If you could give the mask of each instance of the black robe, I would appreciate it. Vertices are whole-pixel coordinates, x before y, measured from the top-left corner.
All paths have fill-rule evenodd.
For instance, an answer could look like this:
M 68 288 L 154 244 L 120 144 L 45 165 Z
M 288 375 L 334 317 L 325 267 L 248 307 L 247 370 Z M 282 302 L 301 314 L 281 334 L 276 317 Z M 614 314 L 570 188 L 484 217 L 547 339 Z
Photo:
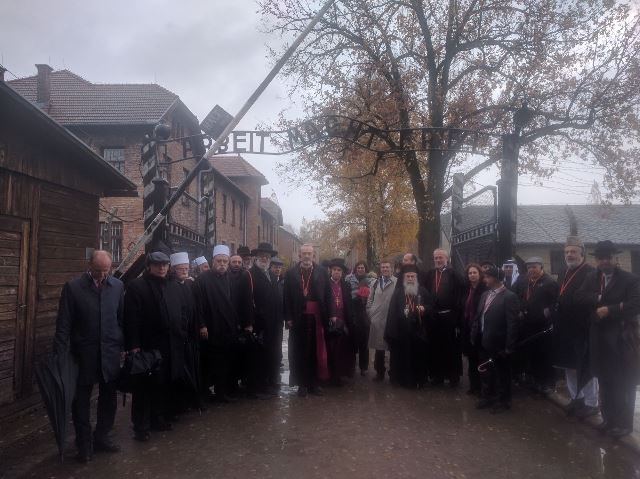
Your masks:
M 132 280 L 127 286 L 124 302 L 124 322 L 125 342 L 127 350 L 138 348 L 145 350 L 158 350 L 162 356 L 162 362 L 165 380 L 175 381 L 182 378 L 184 371 L 184 345 L 187 337 L 188 319 L 188 312 L 184 300 L 184 295 L 181 285 L 174 281 L 156 277 L 146 272 L 142 277 Z
M 425 288 L 434 296 L 435 310 L 428 323 L 429 351 L 429 371 L 432 379 L 441 380 L 446 378 L 456 381 L 462 374 L 461 339 L 460 335 L 462 327 L 463 307 L 465 287 L 463 280 L 452 268 L 448 267 L 443 270 L 439 284 L 436 284 L 437 270 L 433 269 L 427 272 L 425 279 L 426 284 Z
M 424 384 L 427 378 L 427 350 L 428 326 L 430 318 L 434 312 L 434 298 L 425 288 L 419 287 L 417 296 L 415 300 L 415 311 L 407 313 L 407 302 L 404 287 L 396 287 L 391 298 L 388 313 L 384 336 L 385 340 L 389 346 L 390 354 L 390 373 L 392 382 L 402 386 L 412 388 Z M 416 306 L 424 306 L 425 310 L 424 314 L 418 314 Z
M 575 295 L 589 274 L 595 269 L 586 262 L 576 268 L 564 271 L 558 276 L 558 285 L 564 285 L 564 291 L 562 288 L 552 315 L 553 327 L 553 363 L 555 367 L 574 369 L 578 370 L 578 378 L 584 378 L 580 381 L 583 385 L 590 377 L 588 365 L 589 320 L 590 308 L 577 302 Z
M 317 372 L 315 363 L 309 364 L 313 352 L 309 350 L 310 344 L 309 337 L 315 342 L 316 338 L 315 330 L 309 330 L 309 324 L 304 314 L 306 302 L 303 292 L 300 264 L 296 264 L 287 271 L 284 282 L 284 314 L 285 322 L 291 322 L 289 342 L 290 385 L 310 386 L 304 382 L 314 381 Z M 328 327 L 331 300 L 332 296 L 331 289 L 329 285 L 329 278 L 326 268 L 314 264 L 309 286 L 311 299 L 318 302 L 321 324 L 325 332 Z

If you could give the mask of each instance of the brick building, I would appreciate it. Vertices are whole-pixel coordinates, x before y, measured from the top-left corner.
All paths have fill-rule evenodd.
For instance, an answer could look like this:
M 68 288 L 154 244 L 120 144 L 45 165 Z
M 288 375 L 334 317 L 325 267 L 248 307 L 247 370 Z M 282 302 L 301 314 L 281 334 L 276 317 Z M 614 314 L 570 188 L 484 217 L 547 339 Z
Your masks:
M 198 120 L 177 95 L 156 84 L 100 84 L 92 83 L 67 70 L 53 71 L 49 65 L 37 65 L 37 75 L 6 82 L 25 98 L 35 104 L 88 145 L 121 173 L 138 186 L 138 198 L 102 198 L 100 202 L 100 246 L 112 250 L 115 263 L 120 261 L 143 232 L 142 183 L 140 153 L 144 135 L 151 135 L 155 124 L 162 122 L 172 126 L 171 137 L 181 137 L 200 133 Z M 203 254 L 205 210 L 197 203 L 201 195 L 195 181 L 169 213 L 169 242 L 172 247 L 187 250 L 193 255 Z M 161 151 L 161 174 L 173 188 L 178 186 L 196 163 L 195 159 L 181 161 L 184 156 L 196 156 L 184 150 L 181 143 L 171 143 Z M 202 141 L 190 145 L 195 153 L 203 153 Z M 110 244 L 106 244 L 108 224 L 111 230 Z
M 283 223 L 282 211 L 279 205 L 270 198 L 261 198 L 261 224 L 260 224 L 258 237 L 260 242 L 268 242 L 272 244 L 276 250 L 278 250 L 279 244 L 279 228 Z
M 289 226 L 280 226 L 278 229 L 279 243 L 278 247 L 279 255 L 283 260 L 287 267 L 298 261 L 299 255 L 299 250 L 303 243 L 302 241 Z

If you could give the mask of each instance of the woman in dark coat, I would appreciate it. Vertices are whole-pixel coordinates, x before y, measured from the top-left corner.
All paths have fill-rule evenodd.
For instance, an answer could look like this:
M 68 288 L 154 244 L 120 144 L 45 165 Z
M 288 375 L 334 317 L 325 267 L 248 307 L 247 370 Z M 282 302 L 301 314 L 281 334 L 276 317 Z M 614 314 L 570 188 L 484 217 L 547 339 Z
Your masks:
M 333 385 L 340 386 L 342 377 L 353 377 L 355 366 L 355 352 L 357 348 L 355 334 L 355 322 L 351 299 L 351 286 L 344 281 L 344 276 L 347 269 L 343 259 L 337 257 L 329 262 L 330 276 L 330 285 L 332 292 L 332 300 L 330 317 L 334 318 L 329 325 L 326 337 L 328 361 L 330 380 Z
M 126 349 L 131 352 L 156 350 L 160 352 L 162 359 L 161 371 L 144 387 L 133 393 L 132 410 L 132 418 L 136 439 L 142 441 L 149 440 L 149 429 L 164 430 L 171 429 L 169 408 L 173 402 L 171 396 L 173 383 L 182 377 L 184 366 L 184 346 L 187 334 L 187 313 L 183 300 L 183 291 L 178 283 L 167 278 L 169 267 L 169 257 L 163 253 L 157 252 L 150 254 L 147 259 L 147 269 L 143 276 L 128 283 L 124 305 L 124 328 Z
M 481 380 L 480 375 L 477 369 L 479 361 L 479 356 L 478 345 L 473 345 L 471 341 L 471 328 L 478 309 L 478 305 L 483 292 L 487 290 L 483 280 L 483 274 L 480 265 L 472 263 L 465 268 L 466 286 L 466 290 L 464 296 L 464 303 L 462 328 L 462 346 L 463 354 L 467 356 L 468 362 L 468 374 L 470 387 L 467 393 L 472 394 L 479 395 L 481 388 Z
M 416 265 L 404 265 L 400 278 L 391 299 L 385 331 L 385 340 L 389 346 L 390 352 L 390 367 L 391 383 L 413 389 L 423 386 L 427 379 L 427 323 L 434 310 L 434 298 L 426 289 L 418 285 L 418 271 Z

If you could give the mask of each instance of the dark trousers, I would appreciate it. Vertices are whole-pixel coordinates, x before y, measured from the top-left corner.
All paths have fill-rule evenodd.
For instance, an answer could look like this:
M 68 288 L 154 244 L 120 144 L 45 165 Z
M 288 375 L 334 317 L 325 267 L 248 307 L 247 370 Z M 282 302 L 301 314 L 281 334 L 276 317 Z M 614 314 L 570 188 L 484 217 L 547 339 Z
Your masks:
M 449 311 L 451 312 L 436 312 L 428 323 L 428 327 L 427 336 L 429 337 L 428 364 L 429 375 L 433 381 L 442 382 L 445 378 L 452 382 L 458 382 L 462 372 L 462 356 L 460 340 L 458 333 L 457 312 Z
M 374 368 L 376 372 L 379 376 L 384 376 L 386 371 L 385 364 L 385 356 L 386 350 L 375 350 L 374 363 Z
M 148 383 L 133 393 L 132 398 L 131 416 L 133 427 L 135 432 L 147 432 L 152 427 L 166 422 L 170 413 L 169 408 L 175 402 L 174 393 L 170 387 L 163 383 L 158 383 L 156 379 L 150 379 Z
M 534 382 L 534 386 L 542 388 L 547 387 L 553 387 L 555 384 L 555 371 L 553 367 L 552 353 L 553 349 L 552 335 L 546 334 L 532 341 L 522 350 L 524 366 L 524 372 L 528 374 Z M 544 330 L 546 326 L 543 324 L 537 324 L 527 328 L 526 333 L 522 335 L 521 341 L 540 331 Z
M 355 298 L 352 303 L 355 309 L 355 323 L 356 343 L 358 358 L 358 364 L 361 371 L 367 371 L 369 367 L 369 346 L 370 322 L 366 310 L 366 302 L 363 302 L 361 298 Z
M 232 337 L 227 343 L 212 345 L 209 352 L 209 367 L 212 373 L 212 381 L 216 395 L 223 396 L 233 392 L 237 389 L 237 380 L 248 372 L 254 372 L 246 369 L 246 361 L 240 360 L 239 348 L 235 341 Z M 253 382 L 254 378 L 245 378 L 249 382 Z M 245 359 L 249 356 L 245 355 Z
M 498 402 L 510 406 L 511 402 L 511 366 L 509 358 L 502 358 L 495 354 L 491 354 L 482 348 L 479 352 L 479 360 L 483 362 L 491 358 L 493 359 L 493 363 L 487 367 L 487 371 L 481 374 L 481 380 L 482 384 L 481 393 L 482 398 Z
M 78 384 L 76 390 L 75 398 L 72 404 L 72 414 L 74 426 L 76 434 L 76 443 L 79 449 L 86 451 L 90 451 L 91 443 L 90 400 L 94 384 Z M 99 384 L 99 391 L 97 413 L 97 420 L 94 434 L 94 438 L 100 441 L 105 439 L 112 428 L 114 423 L 117 406 L 117 391 L 115 382 L 105 383 L 102 379 Z
M 612 427 L 616 427 L 624 429 L 633 429 L 635 405 L 636 393 L 636 386 L 634 381 L 622 374 L 598 375 L 599 388 L 601 399 L 601 409 L 604 421 Z

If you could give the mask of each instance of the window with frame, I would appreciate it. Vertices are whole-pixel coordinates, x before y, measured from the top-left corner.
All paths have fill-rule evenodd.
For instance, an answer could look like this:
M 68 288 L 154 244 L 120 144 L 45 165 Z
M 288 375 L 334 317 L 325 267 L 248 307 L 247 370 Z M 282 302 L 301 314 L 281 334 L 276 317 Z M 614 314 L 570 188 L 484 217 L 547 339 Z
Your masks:
M 239 229 L 242 230 L 244 229 L 244 225 L 245 209 L 244 203 L 240 203 L 239 206 Z
M 108 223 L 106 222 L 100 222 L 100 249 L 106 250 L 111 253 L 114 264 L 119 264 L 122 260 L 123 229 L 123 223 L 120 221 L 112 221 L 110 224 L 111 227 L 109 232 Z
M 227 195 L 225 194 L 223 194 L 222 201 L 222 222 L 225 223 L 227 222 Z
M 560 250 L 553 250 L 550 252 L 551 272 L 549 273 L 556 275 L 560 274 L 565 268 L 564 251 Z
M 231 225 L 234 226 L 235 226 L 236 210 L 236 202 L 233 198 L 232 200 L 231 215 Z
M 185 193 L 189 193 L 188 188 L 187 188 L 183 194 L 181 198 L 181 199 L 183 206 L 189 206 L 189 199 Z M 185 180 L 188 176 L 190 172 L 187 168 L 183 168 L 183 177 Z
M 103 148 L 103 158 L 107 162 L 121 173 L 124 174 L 125 172 L 125 163 L 124 148 Z

